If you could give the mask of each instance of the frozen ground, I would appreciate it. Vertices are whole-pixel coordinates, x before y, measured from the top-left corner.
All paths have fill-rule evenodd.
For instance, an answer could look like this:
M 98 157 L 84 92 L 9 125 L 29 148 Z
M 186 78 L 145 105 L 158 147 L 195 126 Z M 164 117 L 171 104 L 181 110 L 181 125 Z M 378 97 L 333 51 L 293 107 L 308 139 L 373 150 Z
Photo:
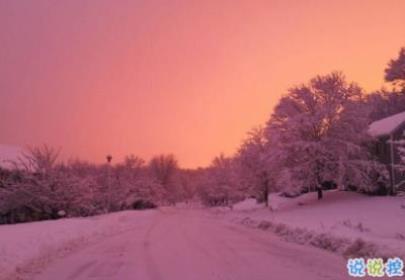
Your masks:
M 170 279 L 204 280 L 217 279 L 225 280 L 296 279 L 349 279 L 346 272 L 345 261 L 342 257 L 316 248 L 284 242 L 279 238 L 267 232 L 249 229 L 243 226 L 228 221 L 205 210 L 197 209 L 164 208 L 159 210 L 140 212 L 126 212 L 84 219 L 75 219 L 8 226 L 0 226 L 1 249 L 2 251 L 1 268 L 7 268 L 9 272 L 17 265 L 41 253 L 50 255 L 63 244 L 69 244 L 70 240 L 79 240 L 70 252 L 42 262 L 33 262 L 30 268 L 15 275 L 13 279 L 56 280 L 105 279 L 143 279 L 147 280 Z M 80 242 L 80 236 L 87 236 L 87 241 Z M 90 237 L 96 233 L 96 238 Z
M 316 194 L 311 193 L 295 198 L 284 198 L 277 195 L 270 195 L 270 201 L 271 209 L 266 209 L 261 205 L 256 204 L 254 200 L 247 200 L 234 206 L 235 211 L 225 211 L 227 217 L 235 221 L 242 221 L 248 219 L 258 225 L 265 220 L 273 225 L 284 225 L 289 229 L 302 229 L 319 235 L 339 237 L 354 240 L 359 238 L 377 247 L 377 254 L 405 256 L 405 197 L 372 197 L 350 192 L 334 191 L 327 191 L 323 200 L 317 201 Z

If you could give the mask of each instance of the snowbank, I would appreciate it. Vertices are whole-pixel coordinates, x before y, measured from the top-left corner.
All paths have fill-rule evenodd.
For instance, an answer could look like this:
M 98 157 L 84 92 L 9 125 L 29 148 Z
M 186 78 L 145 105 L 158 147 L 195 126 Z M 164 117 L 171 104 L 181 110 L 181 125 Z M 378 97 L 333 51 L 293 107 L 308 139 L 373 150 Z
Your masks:
M 0 279 L 9 279 L 10 274 L 19 272 L 29 267 L 31 262 L 46 262 L 56 256 L 65 254 L 74 248 L 89 242 L 94 242 L 104 237 L 124 232 L 145 223 L 147 219 L 150 215 L 154 215 L 156 211 L 126 211 L 111 214 L 86 218 L 75 218 L 13 225 L 0 225 Z M 38 267 L 38 263 L 34 264 Z
M 246 199 L 238 203 L 236 203 L 233 207 L 233 209 L 238 210 L 250 210 L 262 208 L 264 207 L 263 204 L 261 204 L 257 203 L 256 199 L 248 198 L 250 199 Z
M 270 209 L 256 207 L 250 210 L 245 208 L 241 211 L 228 212 L 229 216 L 245 223 L 255 224 L 257 227 L 268 228 L 274 231 L 281 231 L 286 230 L 290 239 L 293 229 L 298 233 L 313 235 L 319 237 L 329 236 L 333 239 L 351 243 L 360 240 L 373 247 L 374 253 L 399 254 L 405 257 L 405 197 L 372 197 L 350 192 L 327 191 L 323 200 L 318 201 L 314 193 L 306 194 L 296 198 L 285 198 L 274 194 L 270 196 Z

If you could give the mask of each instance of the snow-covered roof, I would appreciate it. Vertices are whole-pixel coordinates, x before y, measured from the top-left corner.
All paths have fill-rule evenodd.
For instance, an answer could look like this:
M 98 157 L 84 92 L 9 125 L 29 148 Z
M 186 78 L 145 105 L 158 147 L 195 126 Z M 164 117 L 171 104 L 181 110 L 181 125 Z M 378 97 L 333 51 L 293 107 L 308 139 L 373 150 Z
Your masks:
M 368 131 L 370 135 L 375 137 L 388 135 L 395 131 L 399 126 L 405 122 L 405 112 L 402 112 L 391 116 L 374 122 L 369 125 L 369 129 Z
M 9 161 L 14 161 L 18 159 L 18 158 L 21 154 L 22 150 L 20 147 L 16 146 L 15 146 L 0 144 L 0 167 L 8 168 L 10 165 Z

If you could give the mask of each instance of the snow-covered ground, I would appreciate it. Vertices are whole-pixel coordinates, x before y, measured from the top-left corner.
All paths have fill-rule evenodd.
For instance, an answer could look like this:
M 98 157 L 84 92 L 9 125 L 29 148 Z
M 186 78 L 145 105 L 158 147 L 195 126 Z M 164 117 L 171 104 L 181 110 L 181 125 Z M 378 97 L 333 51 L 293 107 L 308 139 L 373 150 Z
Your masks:
M 34 262 L 26 273 L 19 273 L 8 279 L 19 280 L 117 280 L 137 279 L 144 280 L 178 280 L 182 279 L 205 280 L 262 280 L 273 279 L 282 280 L 305 279 L 351 279 L 347 274 L 344 259 L 334 254 L 315 248 L 284 242 L 280 238 L 262 231 L 250 229 L 215 216 L 205 209 L 175 208 L 168 207 L 158 210 L 142 212 L 133 211 L 82 219 L 72 219 L 26 224 L 15 226 L 0 226 L 1 240 L 8 239 L 1 243 L 3 259 L 0 260 L 1 268 L 9 272 L 18 265 L 44 253 L 54 257 L 50 261 Z M 80 240 L 68 254 L 56 255 L 53 253 L 64 244 L 70 244 L 72 240 Z M 92 241 L 87 243 L 86 238 Z
M 323 200 L 318 201 L 315 193 L 309 193 L 296 198 L 285 198 L 273 193 L 270 197 L 271 210 L 265 208 L 251 199 L 242 202 L 234 206 L 235 211 L 226 211 L 228 217 L 237 221 L 243 221 L 247 219 L 252 223 L 258 225 L 264 221 L 270 224 L 262 223 L 263 228 L 280 225 L 285 225 L 287 229 L 298 229 L 299 234 L 301 229 L 315 234 L 353 240 L 360 239 L 376 246 L 377 252 L 386 255 L 398 254 L 405 257 L 405 197 L 373 197 L 351 192 L 335 191 L 327 191 Z
M 170 207 L 147 211 L 129 211 L 86 218 L 77 218 L 13 225 L 0 225 L 0 279 L 36 280 L 133 279 L 233 279 L 349 279 L 345 265 L 345 259 L 339 255 L 339 248 L 333 253 L 315 247 L 334 251 L 332 248 L 348 246 L 347 241 L 359 238 L 376 246 L 379 250 L 373 253 L 385 253 L 382 257 L 398 255 L 403 257 L 405 250 L 405 199 L 398 197 L 372 197 L 346 192 L 330 191 L 325 193 L 324 200 L 318 202 L 314 193 L 291 199 L 273 195 L 269 198 L 273 209 L 267 209 L 250 199 L 235 205 L 233 210 L 219 208 L 209 211 L 184 205 L 176 208 Z M 256 227 L 264 230 L 246 228 L 245 224 Z M 283 238 L 294 242 L 284 242 Z
M 41 266 L 45 266 L 48 261 L 57 256 L 61 256 L 84 245 L 94 242 L 101 239 L 128 231 L 145 224 L 150 217 L 156 214 L 155 211 L 144 211 L 140 212 L 127 211 L 111 214 L 86 218 L 75 218 L 52 221 L 46 221 L 13 225 L 0 225 L 0 279 L 15 279 L 15 275 L 10 278 L 10 274 L 17 272 L 16 276 L 25 270 L 40 269 Z

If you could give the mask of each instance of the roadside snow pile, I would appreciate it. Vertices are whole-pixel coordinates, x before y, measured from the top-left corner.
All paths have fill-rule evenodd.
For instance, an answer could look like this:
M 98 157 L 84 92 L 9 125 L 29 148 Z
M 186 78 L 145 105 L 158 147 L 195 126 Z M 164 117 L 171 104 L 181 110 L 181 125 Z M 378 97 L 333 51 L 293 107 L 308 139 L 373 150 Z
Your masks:
M 31 266 L 37 266 L 47 262 L 57 256 L 63 255 L 76 248 L 84 244 L 96 241 L 104 237 L 113 235 L 127 231 L 146 223 L 147 218 L 154 214 L 156 211 L 144 211 L 140 212 L 130 211 L 126 211 L 116 213 L 85 218 L 76 218 L 56 220 L 13 225 L 0 225 L 0 279 L 10 279 L 11 275 L 21 273 L 28 269 L 32 269 Z
M 227 214 L 230 218 L 246 225 L 272 231 L 287 240 L 301 244 L 307 244 L 342 254 L 346 256 L 378 256 L 382 257 L 396 255 L 405 256 L 405 197 L 372 197 L 350 192 L 327 191 L 323 200 L 318 201 L 314 193 L 306 194 L 296 198 L 286 198 L 274 194 L 270 196 L 271 209 L 256 209 L 249 211 L 228 211 Z
M 256 199 L 248 198 L 250 199 L 246 199 L 240 202 L 235 204 L 233 207 L 233 209 L 238 210 L 252 210 L 262 208 L 265 206 L 262 204 L 260 204 L 256 202 Z

